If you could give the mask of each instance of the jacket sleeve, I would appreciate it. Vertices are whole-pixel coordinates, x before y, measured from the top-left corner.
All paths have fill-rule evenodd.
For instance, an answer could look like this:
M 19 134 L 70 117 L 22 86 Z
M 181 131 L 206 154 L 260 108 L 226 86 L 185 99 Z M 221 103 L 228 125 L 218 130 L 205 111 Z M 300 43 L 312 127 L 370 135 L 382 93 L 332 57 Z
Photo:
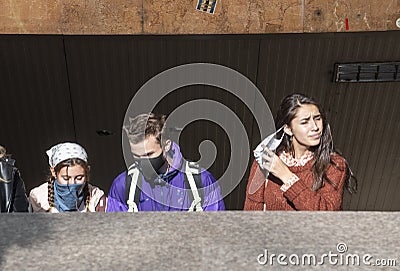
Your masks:
M 125 200 L 125 172 L 124 172 L 115 178 L 109 191 L 109 193 L 107 199 L 107 203 L 106 212 L 126 212 L 128 209 L 128 207 Z
M 346 172 L 347 170 L 344 158 L 338 156 L 334 156 L 333 160 L 336 165 L 330 165 L 327 170 L 326 174 L 329 180 L 336 184 L 334 185 L 326 181 L 323 186 L 319 190 L 315 191 L 306 186 L 302 179 L 300 179 L 289 188 L 283 195 L 294 205 L 297 210 L 306 210 L 313 211 L 311 210 L 334 211 L 341 210 L 344 185 L 346 178 Z
M 26 194 L 25 186 L 23 181 L 18 170 L 15 171 L 14 180 L 14 186 L 15 192 L 13 206 L 13 211 L 16 212 L 28 212 L 29 203 Z
M 48 182 L 44 183 L 39 186 L 32 189 L 29 194 L 29 200 L 31 204 L 32 210 L 34 212 L 46 212 L 48 211 L 50 207 L 47 199 L 48 193 L 48 188 L 47 183 Z M 56 208 L 51 208 L 54 209 Z
M 207 171 L 203 171 L 201 174 L 204 192 L 204 198 L 203 205 L 202 207 L 204 211 L 221 211 L 225 210 L 225 207 L 221 192 L 220 186 L 216 180 L 212 175 L 212 174 Z

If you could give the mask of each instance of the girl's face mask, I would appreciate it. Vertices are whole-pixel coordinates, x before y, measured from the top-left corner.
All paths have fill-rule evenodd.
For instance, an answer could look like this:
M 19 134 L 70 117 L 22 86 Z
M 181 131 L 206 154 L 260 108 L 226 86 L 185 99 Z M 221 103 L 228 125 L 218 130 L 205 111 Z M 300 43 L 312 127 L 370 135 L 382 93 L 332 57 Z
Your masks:
M 83 200 L 83 194 L 82 192 L 84 184 L 60 184 L 56 179 L 54 189 L 55 202 L 57 209 L 61 212 L 73 211 L 77 211 L 79 207 Z
M 270 150 L 274 152 L 282 142 L 284 135 L 282 132 L 282 136 L 278 139 L 276 139 L 276 135 L 282 130 L 283 130 L 284 126 L 283 126 L 280 128 L 275 132 L 266 137 L 256 148 L 254 151 L 254 154 L 255 158 L 260 166 L 262 167 L 262 156 L 264 148 L 262 147 L 263 145 Z

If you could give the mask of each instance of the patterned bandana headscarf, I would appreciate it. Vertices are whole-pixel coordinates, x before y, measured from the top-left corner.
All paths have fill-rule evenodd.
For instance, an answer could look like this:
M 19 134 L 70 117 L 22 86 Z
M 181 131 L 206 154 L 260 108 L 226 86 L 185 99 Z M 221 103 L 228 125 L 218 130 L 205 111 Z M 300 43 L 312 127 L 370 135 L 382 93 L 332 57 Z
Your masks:
M 87 162 L 87 154 L 84 148 L 78 144 L 74 143 L 67 142 L 65 143 L 61 143 L 54 146 L 50 149 L 46 151 L 47 156 L 48 154 L 49 160 L 49 166 L 54 167 L 59 163 L 65 160 L 73 158 L 78 158 L 86 162 Z

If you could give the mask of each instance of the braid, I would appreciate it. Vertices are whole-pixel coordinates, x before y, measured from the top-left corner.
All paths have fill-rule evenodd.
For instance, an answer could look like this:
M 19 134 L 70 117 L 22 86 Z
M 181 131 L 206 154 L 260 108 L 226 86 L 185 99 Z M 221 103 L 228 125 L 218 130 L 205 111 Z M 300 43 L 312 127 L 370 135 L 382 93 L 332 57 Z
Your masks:
M 89 204 L 91 196 L 89 190 L 89 186 L 88 181 L 86 181 L 83 189 L 83 193 L 84 197 L 85 205 L 86 212 L 89 212 Z
M 54 202 L 54 183 L 55 179 L 54 177 L 50 177 L 48 181 L 48 203 L 49 201 L 50 208 L 55 207 Z

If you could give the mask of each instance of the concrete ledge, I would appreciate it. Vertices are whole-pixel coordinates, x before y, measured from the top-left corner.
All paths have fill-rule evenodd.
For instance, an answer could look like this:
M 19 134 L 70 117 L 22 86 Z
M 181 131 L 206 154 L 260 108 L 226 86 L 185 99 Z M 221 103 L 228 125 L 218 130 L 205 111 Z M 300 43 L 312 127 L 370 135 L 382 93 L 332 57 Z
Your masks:
M 127 213 L 85 214 L 72 213 L 68 214 L 2 214 L 0 218 L 0 270 L 175 270 L 275 270 L 293 268 L 297 256 L 300 260 L 296 270 L 324 269 L 329 270 L 374 270 L 362 261 L 367 254 L 366 262 L 371 264 L 380 259 L 397 266 L 386 267 L 386 270 L 398 270 L 400 263 L 400 215 L 396 212 L 252 212 L 236 212 L 204 213 L 140 213 L 132 215 Z M 257 261 L 258 256 L 268 251 L 268 261 L 264 266 Z M 307 262 L 311 255 L 315 255 L 316 261 Z M 271 254 L 280 255 L 281 263 Z M 354 260 L 358 257 L 360 261 L 358 266 Z M 265 257 L 260 256 L 259 261 L 265 261 Z

